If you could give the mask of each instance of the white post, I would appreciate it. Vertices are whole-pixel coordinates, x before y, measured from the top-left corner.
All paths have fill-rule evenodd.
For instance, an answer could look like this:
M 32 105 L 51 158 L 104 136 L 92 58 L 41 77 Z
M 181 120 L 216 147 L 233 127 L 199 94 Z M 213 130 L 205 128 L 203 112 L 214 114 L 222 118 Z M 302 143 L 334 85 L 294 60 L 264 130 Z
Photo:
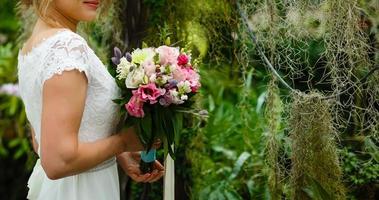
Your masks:
M 162 199 L 167 200 L 175 200 L 175 174 L 174 161 L 171 157 L 170 154 L 167 154 L 166 159 L 164 165 L 165 167 L 164 184 L 163 192 L 164 198 Z M 174 149 L 174 147 L 172 144 L 172 149 Z

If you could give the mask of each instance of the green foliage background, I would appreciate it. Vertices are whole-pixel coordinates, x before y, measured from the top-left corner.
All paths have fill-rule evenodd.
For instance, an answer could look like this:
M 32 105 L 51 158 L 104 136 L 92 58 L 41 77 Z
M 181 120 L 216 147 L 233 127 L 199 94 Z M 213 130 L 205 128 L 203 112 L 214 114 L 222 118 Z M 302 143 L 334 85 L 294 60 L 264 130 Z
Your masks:
M 189 120 L 189 127 L 182 135 L 176 169 L 177 194 L 179 199 L 231 199 L 377 199 L 379 195 L 379 159 L 378 154 L 379 110 L 378 73 L 373 74 L 362 88 L 358 80 L 379 62 L 379 2 L 375 0 L 292 0 L 288 1 L 266 0 L 240 0 L 241 9 L 237 10 L 237 1 L 231 0 L 141 0 L 146 17 L 142 40 L 152 46 L 158 46 L 168 41 L 191 49 L 194 57 L 201 58 L 202 87 L 198 107 L 209 111 L 208 121 Z M 36 158 L 32 152 L 28 137 L 29 131 L 22 102 L 18 97 L 0 94 L 0 199 L 23 199 L 26 193 L 26 181 Z M 15 1 L 0 0 L 0 84 L 17 83 L 17 55 L 24 33 L 25 22 L 15 14 Z M 109 59 L 114 44 L 125 49 L 135 48 L 139 45 L 123 46 L 123 34 L 128 27 L 120 14 L 126 9 L 126 1 L 117 1 L 106 16 L 94 23 L 82 25 L 80 31 L 106 65 L 111 67 Z M 281 76 L 294 88 L 303 93 L 300 97 L 282 86 L 264 63 L 240 18 L 240 10 L 248 15 L 249 24 L 254 30 L 262 49 Z M 339 97 L 340 105 L 334 101 L 319 101 L 325 96 L 334 95 L 344 89 L 344 84 L 355 85 L 355 90 Z M 141 192 L 141 185 L 129 182 L 127 199 L 137 199 Z M 161 198 L 162 184 L 153 184 L 152 199 Z M 12 184 L 4 184 L 10 180 Z M 331 176 L 325 177 L 330 172 Z

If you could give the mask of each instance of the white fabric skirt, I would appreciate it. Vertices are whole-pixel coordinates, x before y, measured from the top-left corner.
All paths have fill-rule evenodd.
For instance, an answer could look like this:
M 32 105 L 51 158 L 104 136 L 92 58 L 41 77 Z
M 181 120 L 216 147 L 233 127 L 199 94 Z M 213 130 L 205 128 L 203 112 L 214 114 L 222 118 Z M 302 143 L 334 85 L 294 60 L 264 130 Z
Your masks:
M 38 159 L 34 167 L 28 182 L 29 191 L 28 194 L 27 199 L 32 200 L 120 200 L 119 180 L 118 176 L 117 165 L 114 160 L 106 165 L 101 166 L 97 169 L 71 176 L 55 180 L 49 179 L 41 166 L 40 159 Z

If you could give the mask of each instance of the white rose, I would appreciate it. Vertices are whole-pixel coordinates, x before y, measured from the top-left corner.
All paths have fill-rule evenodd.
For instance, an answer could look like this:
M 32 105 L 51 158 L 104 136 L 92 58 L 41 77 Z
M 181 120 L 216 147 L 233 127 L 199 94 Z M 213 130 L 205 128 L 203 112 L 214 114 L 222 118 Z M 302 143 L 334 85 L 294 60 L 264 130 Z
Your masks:
M 125 84 L 127 88 L 135 88 L 139 87 L 140 84 L 144 82 L 145 73 L 143 68 L 142 70 L 140 67 L 135 69 L 127 75 L 125 82 Z

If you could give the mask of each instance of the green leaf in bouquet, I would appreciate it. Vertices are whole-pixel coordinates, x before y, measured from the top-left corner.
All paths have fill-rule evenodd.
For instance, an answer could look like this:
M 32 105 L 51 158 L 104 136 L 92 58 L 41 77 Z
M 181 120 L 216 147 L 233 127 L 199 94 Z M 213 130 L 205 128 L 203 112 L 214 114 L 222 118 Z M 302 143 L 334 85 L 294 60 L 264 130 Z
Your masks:
M 142 42 L 142 48 L 148 48 L 149 47 L 147 43 L 146 42 Z
M 125 83 L 125 79 L 118 80 L 120 79 L 116 78 L 115 77 L 116 83 L 118 86 L 120 88 L 124 91 L 127 89 Z
M 138 136 L 142 144 L 145 145 L 147 144 L 147 136 L 143 134 L 145 134 L 142 129 L 141 120 L 137 119 L 136 118 L 137 122 L 135 124 L 135 128 L 138 134 Z
M 122 105 L 126 104 L 128 101 L 127 100 L 123 98 L 118 98 L 120 99 L 113 99 L 112 101 L 117 104 Z
M 157 63 L 159 62 L 160 58 L 159 59 L 159 54 L 156 53 L 154 56 L 154 62 Z
M 172 145 L 171 145 L 169 146 L 168 147 L 168 152 L 173 160 L 176 160 L 176 155 L 175 157 L 174 151 Z
M 172 117 L 171 119 L 173 124 L 174 132 L 174 141 L 176 145 L 176 148 L 178 145 L 176 144 L 179 144 L 180 136 L 182 131 L 183 125 L 183 113 L 177 112 L 175 112 L 175 117 Z
M 160 138 L 165 144 L 166 150 L 164 154 L 169 153 L 172 158 L 175 159 L 175 155 L 174 155 L 176 144 L 178 144 L 183 124 L 183 113 L 179 112 L 172 108 L 166 108 L 159 105 L 153 105 L 151 108 L 151 115 L 152 123 L 153 136 L 148 141 L 153 142 L 155 137 Z M 173 149 L 172 144 L 175 144 Z
M 171 115 L 171 111 L 169 110 L 165 111 L 167 112 L 163 112 L 164 120 L 163 118 L 163 122 L 164 130 L 167 132 L 165 132 L 169 140 L 172 142 L 174 141 L 174 127 L 172 123 L 171 119 L 173 116 Z M 171 142 L 170 145 L 172 144 Z
M 188 99 L 188 100 L 184 102 L 184 103 L 179 106 L 176 106 L 182 109 L 187 110 L 193 107 L 193 106 L 196 102 L 196 96 L 194 95 L 197 95 L 193 93 L 189 93 L 188 95 L 187 93 Z
M 163 112 L 164 117 L 163 124 L 164 128 L 166 131 L 166 135 L 169 146 L 168 150 L 172 158 L 175 160 L 175 157 L 174 152 L 171 145 L 174 144 L 175 146 L 175 134 L 174 125 L 172 119 L 174 116 L 172 110 L 168 109 L 167 108 L 166 112 Z
M 146 112 L 144 117 L 142 118 L 141 119 L 141 126 L 143 134 L 143 135 L 146 139 L 145 138 L 146 143 L 145 143 L 147 150 L 150 150 L 154 142 L 154 138 L 155 136 L 154 132 L 152 128 L 153 125 L 151 112 L 149 111 L 147 112 Z
M 168 152 L 168 143 L 167 138 L 164 138 L 163 142 L 164 140 L 163 144 L 164 152 L 164 158 L 166 161 L 166 159 Z
M 135 126 L 135 128 L 138 124 L 138 119 L 129 115 L 126 110 L 127 109 L 122 109 L 119 114 L 120 114 L 121 119 L 122 119 L 124 120 L 119 122 L 125 126 L 123 127 L 130 127 Z
M 170 46 L 171 45 L 171 41 L 170 37 L 167 37 L 165 41 L 165 45 Z
M 153 107 L 152 114 L 152 115 L 154 131 L 156 132 L 157 137 L 163 139 L 164 134 L 161 122 L 162 120 L 162 119 L 159 112 L 160 111 L 158 107 L 157 106 Z
M 124 115 L 128 116 L 127 110 L 126 110 L 124 106 L 122 106 L 120 110 L 120 116 L 126 116 Z

